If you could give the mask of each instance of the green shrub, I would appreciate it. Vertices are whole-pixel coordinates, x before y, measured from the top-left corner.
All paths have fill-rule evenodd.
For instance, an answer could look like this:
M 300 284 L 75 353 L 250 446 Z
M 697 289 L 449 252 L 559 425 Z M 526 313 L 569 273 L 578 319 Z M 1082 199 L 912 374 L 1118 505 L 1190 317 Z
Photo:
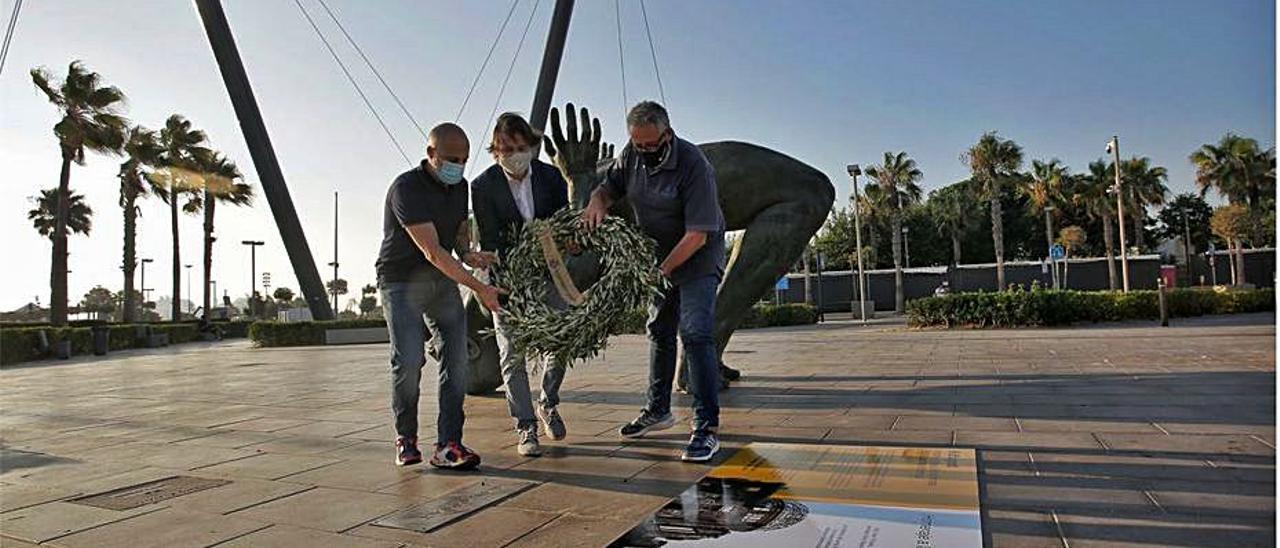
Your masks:
M 326 330 L 335 329 L 368 328 L 385 327 L 387 323 L 381 319 L 356 319 L 353 320 L 317 321 L 295 322 L 259 321 L 249 326 L 248 336 L 255 346 L 264 347 L 304 346 L 324 344 L 324 335 Z
M 1040 290 L 996 292 L 959 293 L 915 299 L 907 303 L 908 325 L 919 327 L 933 326 L 954 327 L 1006 327 L 1063 325 L 1080 322 L 1100 322 L 1159 318 L 1159 298 L 1156 290 L 1142 290 L 1125 293 Z M 1275 293 L 1273 289 L 1247 290 L 1173 289 L 1166 292 L 1166 304 L 1170 317 L 1177 317 L 1266 311 L 1275 309 Z
M 818 316 L 816 309 L 813 305 L 792 303 L 790 304 L 773 305 L 769 304 L 753 306 L 740 324 L 739 329 L 781 326 L 816 324 Z

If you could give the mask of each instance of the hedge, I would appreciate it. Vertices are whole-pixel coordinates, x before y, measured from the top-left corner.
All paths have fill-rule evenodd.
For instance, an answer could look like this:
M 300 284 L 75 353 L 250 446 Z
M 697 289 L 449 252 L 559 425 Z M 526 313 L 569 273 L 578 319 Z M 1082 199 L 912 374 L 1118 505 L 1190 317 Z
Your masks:
M 1079 322 L 1095 322 L 1133 320 L 1153 320 L 1159 318 L 1159 298 L 1156 290 L 1139 290 L 1126 293 L 1046 290 L 1035 289 L 1027 291 L 956 293 L 911 300 L 907 307 L 908 325 L 915 327 L 1009 327 L 1066 325 Z M 1166 292 L 1166 304 L 1170 317 L 1181 317 L 1266 311 L 1275 310 L 1275 293 L 1273 289 L 1245 290 L 1173 289 Z
M 92 354 L 92 328 L 87 326 L 53 327 L 43 324 L 23 327 L 0 326 L 0 364 L 6 365 L 52 357 L 53 349 L 59 341 L 67 340 L 71 342 L 72 355 Z M 110 351 L 128 349 L 142 346 L 146 343 L 137 339 L 138 327 L 150 326 L 154 333 L 168 333 L 170 345 L 200 340 L 199 325 L 192 322 L 141 324 L 109 324 L 100 322 L 95 325 L 108 327 L 108 347 Z M 222 329 L 224 338 L 244 337 L 248 329 L 249 322 L 239 321 L 232 322 L 214 321 L 214 325 Z M 39 349 L 40 332 L 46 332 L 50 350 L 44 354 Z
M 291 322 L 261 321 L 253 323 L 249 329 L 249 338 L 257 347 L 274 347 L 324 345 L 325 331 L 332 329 L 366 328 L 385 327 L 385 321 L 381 319 L 359 319 L 353 320 Z M 747 314 L 740 327 L 744 329 L 762 327 L 812 324 L 817 322 L 817 312 L 813 306 L 804 304 L 784 304 L 780 305 L 757 305 Z M 612 334 L 644 334 L 647 315 L 645 309 L 639 309 L 615 323 Z
M 254 322 L 248 329 L 248 336 L 255 346 L 263 347 L 306 346 L 324 344 L 326 330 L 337 329 L 370 328 L 386 327 L 386 322 L 381 319 L 356 319 L 350 320 L 316 321 L 291 322 L 263 321 Z

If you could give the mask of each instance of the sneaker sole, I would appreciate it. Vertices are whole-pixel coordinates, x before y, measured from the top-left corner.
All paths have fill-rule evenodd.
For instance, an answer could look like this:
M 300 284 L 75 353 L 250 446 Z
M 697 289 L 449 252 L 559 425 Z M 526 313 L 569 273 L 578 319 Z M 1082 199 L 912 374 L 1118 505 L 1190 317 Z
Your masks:
M 620 432 L 620 435 L 625 438 L 639 438 L 651 432 L 665 430 L 674 426 L 676 421 L 673 416 L 667 420 L 649 426 L 637 432 L 630 434 L 624 434 Z
M 710 461 L 715 456 L 719 448 L 718 442 L 705 457 L 691 457 L 686 453 L 681 455 L 681 460 L 684 462 L 690 462 L 697 463 Z
M 397 466 L 408 466 L 423 463 L 422 459 L 418 459 L 405 461 L 401 461 L 398 459 L 393 460 Z
M 480 462 L 476 461 L 477 462 L 466 462 L 452 465 L 448 464 L 443 464 L 435 462 L 431 462 L 428 464 L 437 469 L 443 470 L 466 471 L 473 470 L 479 467 Z

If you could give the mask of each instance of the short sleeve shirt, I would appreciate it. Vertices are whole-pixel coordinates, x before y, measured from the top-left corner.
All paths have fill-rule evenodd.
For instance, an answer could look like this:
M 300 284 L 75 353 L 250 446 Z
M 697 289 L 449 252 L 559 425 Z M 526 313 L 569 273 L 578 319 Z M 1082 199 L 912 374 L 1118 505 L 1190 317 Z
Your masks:
M 408 281 L 424 274 L 439 274 L 438 269 L 428 261 L 423 253 L 412 240 L 404 227 L 431 222 L 436 230 L 441 248 L 453 253 L 459 228 L 468 216 L 468 184 L 464 181 L 454 185 L 444 185 L 426 165 L 420 165 L 399 175 L 390 186 L 385 199 L 383 230 L 384 235 L 375 266 L 379 282 L 393 282 Z
M 643 231 L 657 242 L 658 261 L 664 260 L 688 230 L 708 233 L 706 243 L 671 275 L 676 285 L 709 274 L 723 275 L 726 257 L 724 240 L 725 222 L 719 203 L 714 170 L 698 146 L 676 137 L 661 165 L 654 168 L 646 168 L 628 144 L 606 171 L 603 187 L 615 198 L 626 196 L 634 211 L 637 223 Z

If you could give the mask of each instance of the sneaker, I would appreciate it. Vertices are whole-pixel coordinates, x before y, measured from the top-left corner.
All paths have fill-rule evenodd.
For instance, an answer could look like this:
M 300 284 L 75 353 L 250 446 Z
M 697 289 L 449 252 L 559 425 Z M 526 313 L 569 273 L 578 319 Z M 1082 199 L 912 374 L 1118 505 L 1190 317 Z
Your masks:
M 567 434 L 566 426 L 556 407 L 548 407 L 538 406 L 537 411 L 539 417 L 543 423 L 545 434 L 553 440 L 563 440 Z
M 443 469 L 460 470 L 470 470 L 478 467 L 481 461 L 479 456 L 458 442 L 450 442 L 443 444 L 436 444 L 434 453 L 429 462 L 434 467 Z
M 535 424 L 521 429 L 517 430 L 519 438 L 517 449 L 518 454 L 522 456 L 536 457 L 542 455 L 542 450 L 538 438 L 538 430 Z
M 729 381 L 738 381 L 741 377 L 741 373 L 740 371 L 727 366 L 721 363 L 719 367 L 722 378 Z
M 422 454 L 418 447 L 416 437 L 412 437 L 398 436 L 395 443 L 396 447 L 396 457 L 395 461 L 398 466 L 404 466 L 421 463 L 422 461 Z
M 682 454 L 681 459 L 686 462 L 706 462 L 713 458 L 719 447 L 718 439 L 715 432 L 707 431 L 695 431 L 692 435 L 690 440 Z
M 644 410 L 639 417 L 620 428 L 619 432 L 621 436 L 629 438 L 638 438 L 650 432 L 668 429 L 675 425 L 675 418 L 670 412 L 660 415 L 651 414 L 648 410 Z

